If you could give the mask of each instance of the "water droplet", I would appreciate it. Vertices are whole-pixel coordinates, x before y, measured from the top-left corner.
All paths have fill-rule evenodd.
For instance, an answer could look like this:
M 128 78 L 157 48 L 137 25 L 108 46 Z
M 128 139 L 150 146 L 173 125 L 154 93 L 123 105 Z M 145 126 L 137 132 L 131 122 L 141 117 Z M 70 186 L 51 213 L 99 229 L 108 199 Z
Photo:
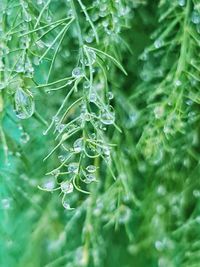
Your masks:
M 93 13 L 95 14 L 92 14 L 91 18 L 93 22 L 97 21 L 99 17 L 98 13 Z
M 43 188 L 49 191 L 52 191 L 54 188 L 55 184 L 53 180 L 49 180 L 45 182 L 44 181 Z
M 196 189 L 194 190 L 193 191 L 193 196 L 197 198 L 199 198 L 200 196 L 200 191 Z
M 177 87 L 181 86 L 182 82 L 180 80 L 176 80 L 175 83 L 176 88 Z
M 89 97 L 89 101 L 92 103 L 95 103 L 97 101 L 97 97 L 96 93 L 91 93 Z
M 196 222 L 200 224 L 200 216 L 197 216 L 196 218 Z
M 35 107 L 34 102 L 32 96 L 25 92 L 22 88 L 18 88 L 16 91 L 14 98 L 15 100 L 15 108 L 16 116 L 20 119 L 26 119 L 32 116 L 34 112 Z
M 62 203 L 64 208 L 67 210 L 73 210 L 73 208 L 71 208 L 69 203 L 67 201 L 63 201 Z
M 88 252 L 85 251 L 85 247 L 81 247 L 77 248 L 77 249 L 75 253 L 75 266 L 78 266 L 83 267 L 88 265 L 86 253 Z
M 85 37 L 85 41 L 88 43 L 92 43 L 94 39 L 94 37 L 90 35 L 88 35 Z
M 63 181 L 65 182 L 62 182 L 60 187 L 62 192 L 65 194 L 67 194 L 72 193 L 74 188 L 72 183 L 67 181 Z
M 53 116 L 52 119 L 55 123 L 58 122 L 59 122 L 59 117 L 55 116 Z
M 72 75 L 74 78 L 78 78 L 84 76 L 84 72 L 82 68 L 78 67 L 74 68 L 72 72 Z
M 64 155 L 59 155 L 58 158 L 60 161 L 60 162 L 64 162 L 66 158 L 66 156 Z
M 164 154 L 162 149 L 161 148 L 159 149 L 156 151 L 155 151 L 153 155 L 152 155 L 150 160 L 153 165 L 157 165 L 163 160 Z
M 196 29 L 199 34 L 200 34 L 200 23 L 196 25 Z
M 30 14 L 26 13 L 25 12 L 24 21 L 29 22 L 33 19 L 32 18 Z
M 90 113 L 86 111 L 87 112 L 82 112 L 81 114 L 82 122 L 85 121 L 90 121 L 92 117 Z
M 157 49 L 161 48 L 164 44 L 163 40 L 159 39 L 157 39 L 156 41 L 155 39 L 154 45 L 156 49 Z
M 108 99 L 111 100 L 115 97 L 114 96 L 112 92 L 108 92 Z
M 173 131 L 170 125 L 166 124 L 165 126 L 164 124 L 163 132 L 167 135 L 172 133 Z
M 96 176 L 93 174 L 92 173 L 85 175 L 86 178 L 84 180 L 85 183 L 89 184 L 95 181 L 96 181 Z
M 130 208 L 129 208 L 125 206 L 123 206 L 120 211 L 119 216 L 119 223 L 123 224 L 128 222 L 129 221 L 131 216 L 131 212 Z
M 186 1 L 184 0 L 178 0 L 179 7 L 180 6 L 185 6 Z
M 33 64 L 37 66 L 38 66 L 40 62 L 39 63 L 39 58 L 35 56 L 33 60 Z
M 126 126 L 128 129 L 129 129 L 136 125 L 136 123 L 138 119 L 139 115 L 138 111 L 135 110 L 134 112 L 132 111 L 129 115 L 127 119 Z
M 159 118 L 163 117 L 164 113 L 164 108 L 162 106 L 158 106 L 154 108 L 154 112 L 156 120 L 157 119 L 161 119 Z
M 101 115 L 101 122 L 106 125 L 110 125 L 114 123 L 115 119 L 115 115 L 114 112 L 108 111 L 104 111 Z
M 90 138 L 91 136 L 91 139 L 95 140 L 96 138 L 96 133 L 91 133 Z
M 65 124 L 57 124 L 56 126 L 56 130 L 60 133 L 62 133 L 65 128 Z
M 20 158 L 21 157 L 21 153 L 19 152 L 17 152 L 15 153 L 16 157 Z
M 73 147 L 75 153 L 79 153 L 83 150 L 84 146 L 83 138 L 79 138 L 74 142 Z
M 27 4 L 24 0 L 20 0 L 20 3 L 22 7 L 26 9 L 28 6 L 28 2 Z
M 77 174 L 79 169 L 79 164 L 75 162 L 71 163 L 68 165 L 68 171 L 69 173 L 73 173 Z
M 37 0 L 37 4 L 39 5 L 43 4 L 43 0 Z
M 6 210 L 10 208 L 11 204 L 11 202 L 9 198 L 3 198 L 1 201 L 1 205 L 2 209 L 5 209 Z
M 155 242 L 155 247 L 158 251 L 162 251 L 164 247 L 162 242 L 158 240 Z
M 24 64 L 20 62 L 18 62 L 16 66 L 16 67 L 15 71 L 19 73 L 21 73 L 25 71 L 24 66 Z
M 186 101 L 186 105 L 191 106 L 193 103 L 194 102 L 190 99 L 187 99 Z
M 161 196 L 164 196 L 166 193 L 166 189 L 163 185 L 159 185 L 157 189 L 157 194 Z
M 103 152 L 106 157 L 110 157 L 110 151 L 109 147 L 105 146 L 103 149 Z
M 89 173 L 93 173 L 96 172 L 96 166 L 92 165 L 88 165 L 86 168 L 86 169 Z
M 89 81 L 85 81 L 83 84 L 83 87 L 84 89 L 88 89 L 90 86 L 90 82 Z
M 23 131 L 20 137 L 20 142 L 26 144 L 30 139 L 30 135 L 29 137 L 28 133 L 24 132 Z
M 148 59 L 148 52 L 146 51 L 144 51 L 139 57 L 140 60 L 145 61 Z
M 87 57 L 84 63 L 85 63 L 86 66 L 93 65 L 95 63 L 96 59 L 96 54 L 92 49 L 88 49 L 87 52 Z
M 200 22 L 200 15 L 198 11 L 194 10 L 192 13 L 191 21 L 195 24 L 199 24 Z

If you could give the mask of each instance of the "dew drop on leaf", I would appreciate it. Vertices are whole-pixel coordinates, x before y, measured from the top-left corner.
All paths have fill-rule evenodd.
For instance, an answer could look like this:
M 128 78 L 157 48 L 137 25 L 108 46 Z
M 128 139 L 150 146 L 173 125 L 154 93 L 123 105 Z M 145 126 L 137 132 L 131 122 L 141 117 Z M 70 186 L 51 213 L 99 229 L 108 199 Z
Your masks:
M 95 63 L 96 59 L 96 54 L 93 50 L 89 49 L 88 51 L 87 49 L 87 55 L 88 57 L 86 61 L 85 60 L 85 64 L 86 66 L 93 65 Z
M 63 124 L 57 124 L 56 126 L 56 130 L 60 133 L 62 133 L 65 127 L 65 125 Z
M 88 43 L 92 43 L 94 39 L 93 36 L 89 35 L 88 34 L 85 38 L 85 41 Z
M 37 4 L 39 5 L 43 4 L 43 0 L 37 0 Z
M 176 87 L 177 87 L 181 86 L 182 82 L 179 80 L 177 80 L 174 82 Z
M 29 133 L 23 132 L 20 137 L 20 142 L 25 144 L 30 140 L 30 136 L 27 134 Z
M 62 182 L 60 187 L 62 192 L 66 194 L 72 193 L 74 188 L 72 183 L 67 181 L 63 181 L 65 182 Z
M 185 6 L 186 1 L 184 0 L 178 0 L 179 7 L 180 6 L 182 6 L 180 7 Z
M 96 93 L 91 93 L 89 97 L 89 101 L 92 103 L 95 103 L 97 101 L 97 97 Z
M 10 202 L 11 202 L 9 198 L 3 198 L 1 201 L 1 205 L 2 209 L 6 210 L 10 208 L 11 204 Z
M 90 173 L 94 173 L 96 170 L 96 166 L 92 165 L 88 165 L 86 168 L 86 170 Z
M 163 46 L 164 43 L 163 42 L 161 39 L 157 39 L 154 43 L 155 48 L 158 49 Z
M 72 76 L 75 78 L 78 78 L 84 76 L 84 73 L 82 68 L 78 67 L 74 68 L 72 72 Z
M 90 173 L 85 176 L 86 177 L 84 181 L 85 183 L 89 184 L 95 181 L 96 181 L 96 176 L 94 174 Z
M 45 190 L 52 191 L 53 190 L 55 185 L 53 180 L 49 180 L 45 182 L 44 181 L 43 187 Z
M 83 138 L 79 138 L 74 142 L 73 146 L 74 152 L 79 153 L 83 150 L 84 143 L 83 142 Z
M 35 107 L 33 99 L 33 97 L 27 93 L 21 88 L 18 88 L 15 93 L 14 99 L 15 101 L 15 108 L 16 116 L 20 119 L 26 119 L 32 116 L 34 112 Z
M 102 113 L 101 116 L 101 122 L 106 125 L 110 125 L 114 123 L 115 119 L 115 114 L 112 112 L 108 111 L 108 112 L 106 111 Z
M 66 156 L 64 155 L 59 155 L 58 158 L 60 161 L 60 162 L 64 162 L 66 160 Z
M 90 82 L 86 81 L 83 83 L 83 88 L 86 89 L 88 89 L 90 86 Z
M 62 203 L 64 208 L 67 210 L 73 210 L 75 208 L 71 208 L 69 203 L 67 201 L 63 201 L 63 203 Z
M 130 219 L 131 215 L 131 211 L 130 208 L 129 208 L 125 206 L 123 206 L 120 211 L 119 216 L 119 223 L 122 224 L 127 223 Z
M 193 196 L 197 198 L 199 198 L 200 196 L 200 191 L 196 189 L 194 189 L 193 192 Z
M 79 167 L 78 163 L 74 162 L 73 162 L 69 164 L 68 167 L 68 171 L 69 173 L 73 173 L 77 174 L 78 172 Z
M 164 108 L 161 106 L 156 106 L 154 109 L 154 114 L 156 119 L 161 119 L 159 118 L 163 117 L 164 113 Z
M 194 10 L 192 13 L 191 21 L 195 24 L 199 24 L 200 22 L 200 15 L 198 11 Z
M 111 100 L 112 100 L 114 96 L 112 92 L 108 92 L 108 99 Z

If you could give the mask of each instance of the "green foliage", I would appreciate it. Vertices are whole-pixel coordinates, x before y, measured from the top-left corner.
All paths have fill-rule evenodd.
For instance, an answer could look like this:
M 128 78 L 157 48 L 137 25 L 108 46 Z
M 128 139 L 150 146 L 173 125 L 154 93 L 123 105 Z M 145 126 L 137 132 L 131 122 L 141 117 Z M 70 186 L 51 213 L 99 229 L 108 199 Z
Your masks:
M 0 6 L 0 190 L 0 267 L 78 267 L 82 266 L 95 267 L 133 267 L 198 267 L 200 259 L 200 222 L 199 147 L 199 79 L 200 63 L 199 59 L 200 29 L 200 0 L 155 1 L 123 0 L 33 0 L 2 0 Z

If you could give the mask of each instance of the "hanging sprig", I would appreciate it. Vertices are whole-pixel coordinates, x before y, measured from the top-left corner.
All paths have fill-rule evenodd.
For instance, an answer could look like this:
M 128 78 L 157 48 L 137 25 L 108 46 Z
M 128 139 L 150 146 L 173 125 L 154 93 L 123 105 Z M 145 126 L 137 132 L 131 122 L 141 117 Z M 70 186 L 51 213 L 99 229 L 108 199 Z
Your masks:
M 80 19 L 86 19 L 95 37 L 97 45 L 102 47 L 104 39 L 100 44 L 98 35 L 99 29 L 93 23 L 87 11 L 87 7 L 80 1 L 78 1 L 85 18 L 79 17 L 78 8 L 74 1 L 70 1 L 71 13 L 74 20 L 74 26 L 76 27 L 77 37 L 79 41 L 79 50 L 77 62 L 77 66 L 73 69 L 70 77 L 62 79 L 59 81 L 44 85 L 37 86 L 41 88 L 47 87 L 48 92 L 56 91 L 67 87 L 71 87 L 57 112 L 53 117 L 52 120 L 44 134 L 46 134 L 54 127 L 54 134 L 57 133 L 56 140 L 60 139 L 59 143 L 51 150 L 44 160 L 46 160 L 55 152 L 63 149 L 63 153 L 58 158 L 62 160 L 59 166 L 48 173 L 56 177 L 58 181 L 62 175 L 61 183 L 64 182 L 64 173 L 68 183 L 71 183 L 74 188 L 79 191 L 85 193 L 90 193 L 84 189 L 90 183 L 97 181 L 96 174 L 96 169 L 100 168 L 98 158 L 103 159 L 115 180 L 116 178 L 110 166 L 111 162 L 111 152 L 112 148 L 116 144 L 110 144 L 105 132 L 108 126 L 113 125 L 119 131 L 121 131 L 115 122 L 115 111 L 110 102 L 113 98 L 112 92 L 108 92 L 108 85 L 106 75 L 106 62 L 109 61 L 123 72 L 127 74 L 120 62 L 114 57 L 107 52 L 88 45 L 84 38 L 84 33 L 80 26 Z M 73 109 L 73 114 L 72 119 L 70 115 Z M 57 87 L 57 83 L 62 84 Z M 71 101 L 72 98 L 76 100 Z

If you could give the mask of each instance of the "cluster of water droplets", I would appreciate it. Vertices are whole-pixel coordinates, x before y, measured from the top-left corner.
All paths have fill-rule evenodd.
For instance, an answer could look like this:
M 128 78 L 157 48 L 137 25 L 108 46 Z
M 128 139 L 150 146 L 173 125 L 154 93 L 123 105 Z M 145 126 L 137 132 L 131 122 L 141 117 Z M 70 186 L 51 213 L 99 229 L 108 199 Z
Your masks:
M 87 184 L 89 184 L 95 181 L 96 181 L 96 171 L 97 169 L 95 165 L 88 165 L 85 169 L 84 175 L 84 179 L 83 181 Z
M 114 96 L 108 87 L 102 70 L 97 63 L 104 64 L 104 58 L 109 62 L 109 55 L 106 59 L 106 54 L 88 45 L 97 39 L 95 31 L 96 30 L 98 34 L 104 31 L 109 35 L 119 33 L 124 22 L 124 18 L 130 11 L 122 1 L 117 1 L 113 4 L 117 7 L 117 11 L 110 15 L 110 4 L 104 1 L 93 1 L 91 8 L 82 7 L 81 15 L 85 15 L 84 11 L 87 11 L 92 22 L 96 22 L 95 23 L 95 30 L 86 15 L 86 20 L 89 26 L 89 30 L 82 30 L 82 39 L 84 43 L 79 57 L 75 66 L 71 71 L 71 76 L 68 84 L 72 93 L 65 103 L 65 99 L 56 114 L 52 117 L 52 121 L 48 128 L 44 133 L 45 134 L 52 130 L 58 143 L 50 152 L 45 159 L 45 160 L 55 152 L 59 151 L 59 155 L 57 159 L 59 166 L 49 173 L 54 179 L 47 180 L 41 188 L 51 192 L 58 189 L 65 196 L 77 190 L 84 191 L 88 189 L 90 184 L 98 181 L 98 167 L 95 160 L 98 157 L 106 160 L 106 164 L 109 164 L 111 160 L 111 146 L 107 144 L 108 140 L 106 136 L 109 126 L 112 125 L 117 128 L 115 124 L 115 113 L 112 106 Z M 17 116 L 22 119 L 30 117 L 34 111 L 34 104 L 31 96 L 28 91 L 21 88 L 15 94 L 16 110 Z M 29 29 L 24 29 L 21 45 L 21 49 L 29 49 L 31 44 L 30 39 L 26 33 Z M 41 39 L 39 39 L 34 46 L 34 52 L 38 50 L 44 50 L 49 48 L 48 44 Z M 18 73 L 25 73 L 24 66 L 29 65 L 29 59 L 23 57 L 19 60 Z M 61 201 L 65 209 L 71 209 L 70 204 L 70 200 L 65 198 Z M 37 53 L 35 53 L 33 63 L 37 66 L 40 62 Z M 57 88 L 54 82 L 52 90 L 51 85 L 44 88 L 50 92 Z M 67 15 L 72 17 L 74 11 L 68 8 Z M 38 0 L 37 4 L 42 6 L 45 1 Z M 69 0 L 66 5 L 70 7 Z M 107 70 L 107 65 L 104 69 Z
M 102 31 L 108 35 L 117 34 L 119 34 L 124 24 L 124 19 L 126 16 L 126 21 L 131 11 L 130 5 L 127 5 L 121 1 L 116 1 L 113 3 L 114 7 L 116 10 L 116 12 L 112 12 L 110 4 L 107 1 L 103 0 L 104 1 L 94 0 L 92 4 L 91 8 L 87 10 L 89 16 L 93 24 L 94 23 L 95 23 L 95 27 L 98 32 L 102 32 Z M 89 29 L 87 33 L 86 33 L 84 37 L 84 41 L 89 44 L 93 42 L 94 42 L 95 38 L 96 38 L 95 34 L 94 29 Z M 85 5 L 84 8 L 86 9 Z

